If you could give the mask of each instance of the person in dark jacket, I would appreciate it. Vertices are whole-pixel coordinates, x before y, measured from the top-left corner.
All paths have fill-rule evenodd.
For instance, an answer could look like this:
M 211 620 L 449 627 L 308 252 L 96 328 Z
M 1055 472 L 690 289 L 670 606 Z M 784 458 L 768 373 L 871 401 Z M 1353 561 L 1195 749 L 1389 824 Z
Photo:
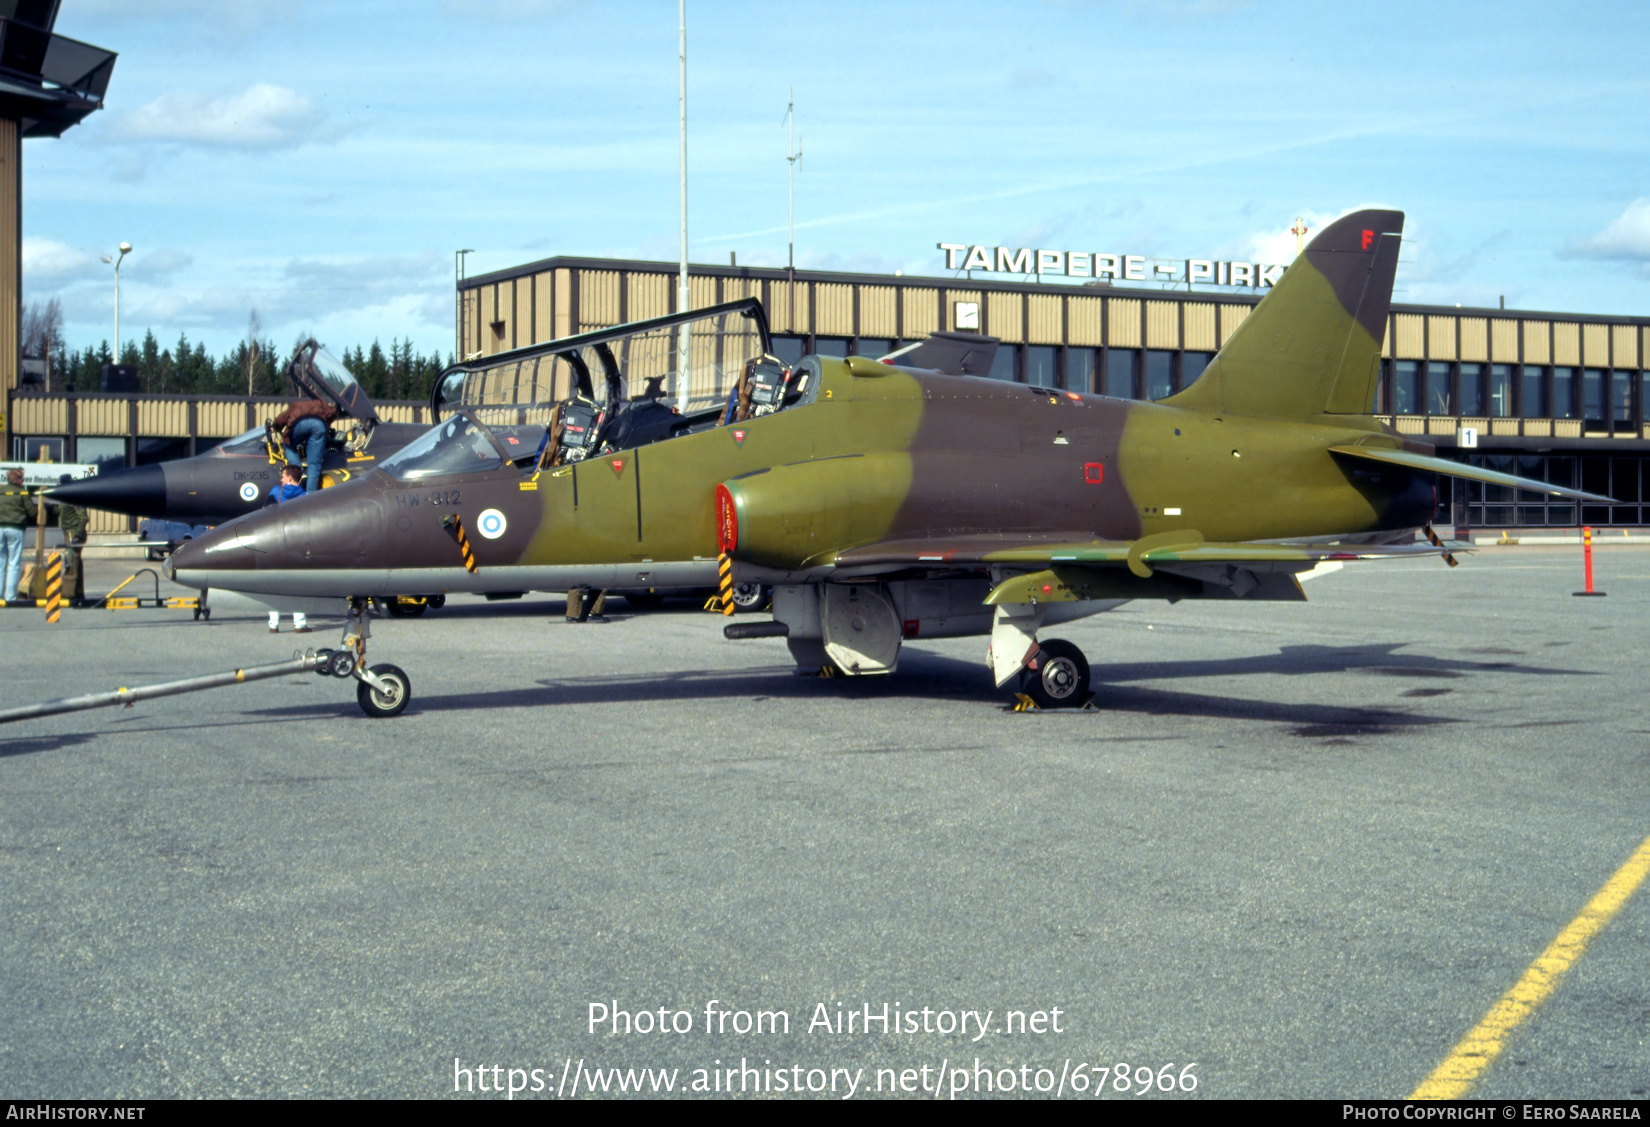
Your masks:
M 338 412 L 335 405 L 311 399 L 298 401 L 270 421 L 269 428 L 278 433 L 289 464 L 296 464 L 302 460 L 307 462 L 307 492 L 319 490 L 329 425 Z M 294 447 L 301 442 L 306 448 L 303 459 Z
M 22 571 L 22 555 L 25 528 L 35 516 L 37 502 L 23 486 L 23 472 L 14 468 L 8 471 L 6 484 L 0 487 L 0 558 L 4 569 L 3 592 L 4 602 L 9 604 L 16 599 Z

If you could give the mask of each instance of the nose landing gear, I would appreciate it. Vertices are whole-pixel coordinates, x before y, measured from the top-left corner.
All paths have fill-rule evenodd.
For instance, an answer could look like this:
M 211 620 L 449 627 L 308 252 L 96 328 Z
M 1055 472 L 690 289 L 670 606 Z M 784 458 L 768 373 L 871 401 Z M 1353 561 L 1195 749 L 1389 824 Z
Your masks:
M 346 621 L 345 632 L 339 648 L 331 653 L 323 667 L 323 672 L 339 677 L 352 677 L 359 682 L 357 693 L 358 705 L 368 718 L 392 718 L 401 714 L 410 702 L 411 693 L 410 678 L 403 670 L 392 664 L 384 663 L 368 667 L 366 663 L 366 644 L 370 634 L 369 599 L 357 597 L 350 600 L 350 616 Z

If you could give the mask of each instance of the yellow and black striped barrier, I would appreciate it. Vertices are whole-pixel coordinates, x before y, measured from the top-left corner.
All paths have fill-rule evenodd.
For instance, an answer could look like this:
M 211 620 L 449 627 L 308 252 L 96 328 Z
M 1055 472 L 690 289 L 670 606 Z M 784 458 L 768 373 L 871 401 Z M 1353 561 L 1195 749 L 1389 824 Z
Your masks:
M 455 513 L 446 518 L 453 531 L 461 553 L 466 570 L 473 574 L 478 570 L 473 550 L 470 544 L 460 515 Z
M 55 553 L 49 557 L 47 564 L 46 599 L 46 623 L 56 624 L 60 618 L 63 569 L 63 558 L 61 553 Z
M 730 616 L 735 615 L 736 609 L 733 599 L 732 561 L 730 556 L 725 552 L 721 552 L 719 556 L 719 598 L 723 615 Z

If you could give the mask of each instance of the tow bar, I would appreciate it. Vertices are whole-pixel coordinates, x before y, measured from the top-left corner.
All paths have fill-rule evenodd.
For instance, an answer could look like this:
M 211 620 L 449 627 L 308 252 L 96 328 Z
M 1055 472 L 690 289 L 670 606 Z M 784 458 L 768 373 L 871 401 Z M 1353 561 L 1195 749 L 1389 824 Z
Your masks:
M 130 706 L 139 701 L 307 672 L 356 680 L 358 705 L 369 718 L 390 718 L 402 713 L 410 700 L 410 679 L 399 667 L 385 663 L 368 668 L 365 662 L 366 640 L 371 634 L 366 599 L 352 599 L 350 615 L 340 647 L 310 651 L 285 661 L 149 685 L 59 699 L 0 711 L 0 723 L 119 705 Z

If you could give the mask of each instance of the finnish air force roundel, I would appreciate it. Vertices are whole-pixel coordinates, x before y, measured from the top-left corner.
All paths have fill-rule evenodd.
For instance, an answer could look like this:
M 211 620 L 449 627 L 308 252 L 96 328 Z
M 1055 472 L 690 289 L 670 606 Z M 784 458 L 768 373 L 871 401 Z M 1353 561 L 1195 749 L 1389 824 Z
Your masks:
M 253 482 L 247 481 L 240 488 L 239 493 L 242 500 L 249 503 L 257 500 L 259 493 L 258 486 Z
M 483 537 L 491 540 L 496 539 L 503 535 L 507 527 L 507 522 L 503 513 L 496 509 L 487 509 L 482 512 L 477 519 L 477 529 Z

